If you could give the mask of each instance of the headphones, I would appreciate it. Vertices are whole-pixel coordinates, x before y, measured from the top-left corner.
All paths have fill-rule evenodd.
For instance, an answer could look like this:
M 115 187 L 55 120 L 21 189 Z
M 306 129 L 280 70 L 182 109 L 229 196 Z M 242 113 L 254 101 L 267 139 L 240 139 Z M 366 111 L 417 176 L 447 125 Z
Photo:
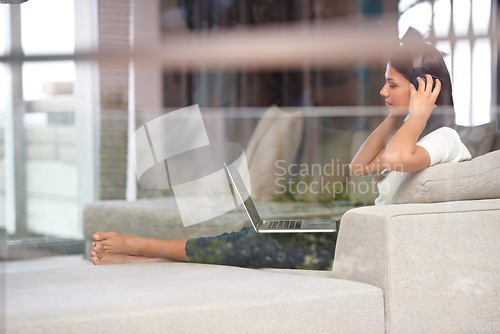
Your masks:
M 425 84 L 427 85 L 427 81 L 423 67 L 423 49 L 422 52 L 413 59 L 413 69 L 412 78 L 411 82 L 415 87 L 418 91 L 419 86 L 418 77 L 422 78 Z M 425 45 L 424 39 L 420 33 L 412 27 L 410 27 L 402 39 L 403 42 L 408 41 L 415 43 L 421 44 L 422 46 Z M 434 89 L 436 82 L 436 77 L 433 76 L 433 85 L 432 89 Z
M 415 87 L 418 91 L 419 85 L 419 83 L 417 79 L 418 77 L 422 78 L 426 86 L 427 84 L 427 80 L 425 76 L 422 63 L 423 63 L 423 54 L 419 55 L 413 59 L 413 69 L 412 78 L 411 82 Z M 432 89 L 435 89 L 436 79 L 434 76 L 432 77 L 433 85 Z

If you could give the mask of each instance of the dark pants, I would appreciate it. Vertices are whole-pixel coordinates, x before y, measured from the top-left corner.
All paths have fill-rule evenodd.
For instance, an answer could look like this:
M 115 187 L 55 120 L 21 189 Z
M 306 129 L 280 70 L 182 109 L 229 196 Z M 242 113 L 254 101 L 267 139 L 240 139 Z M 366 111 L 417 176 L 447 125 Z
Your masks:
M 238 232 L 226 233 L 213 237 L 192 238 L 187 241 L 185 249 L 189 262 L 227 265 L 254 268 L 280 268 L 326 270 L 330 270 L 332 267 L 337 237 L 337 233 L 276 233 L 268 234 L 256 233 L 252 227 L 247 227 Z

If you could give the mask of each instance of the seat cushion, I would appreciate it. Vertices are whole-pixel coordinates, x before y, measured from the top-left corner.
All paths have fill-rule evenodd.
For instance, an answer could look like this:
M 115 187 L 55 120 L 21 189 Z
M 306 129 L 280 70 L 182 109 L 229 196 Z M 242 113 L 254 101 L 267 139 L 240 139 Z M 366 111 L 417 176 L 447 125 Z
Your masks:
M 415 173 L 410 174 L 400 186 L 393 200 L 394 204 L 415 203 L 430 203 L 450 201 L 483 199 L 500 198 L 500 178 L 498 177 L 500 170 L 500 149 L 475 158 L 469 161 L 454 163 L 445 163 L 436 165 Z
M 233 267 L 184 263 L 160 263 L 156 264 L 134 264 L 40 270 L 7 274 L 7 333 L 88 333 L 97 331 L 107 333 L 267 333 L 277 331 L 291 333 L 384 333 L 383 323 L 384 319 L 383 299 L 381 289 L 365 284 L 325 277 L 315 277 Z

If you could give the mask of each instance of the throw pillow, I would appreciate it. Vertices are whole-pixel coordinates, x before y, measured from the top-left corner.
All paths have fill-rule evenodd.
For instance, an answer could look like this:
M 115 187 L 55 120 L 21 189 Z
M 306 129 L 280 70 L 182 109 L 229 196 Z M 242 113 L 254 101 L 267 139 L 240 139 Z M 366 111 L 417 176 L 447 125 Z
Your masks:
M 494 144 L 492 150 L 492 151 L 499 150 L 500 150 L 500 131 L 497 131 L 495 137 Z
M 435 165 L 418 172 L 412 173 L 407 177 L 398 190 L 394 198 L 394 204 L 415 203 L 430 203 L 450 201 L 483 199 L 500 198 L 500 178 L 498 177 L 500 170 L 500 150 L 491 152 L 468 161 L 453 163 L 444 163 Z
M 493 145 L 495 138 L 495 133 L 496 123 L 494 121 L 477 126 L 461 126 L 459 125 L 455 126 L 455 129 L 458 133 L 462 141 L 468 149 L 471 154 L 472 158 L 483 155 L 492 150 Z
M 301 111 L 293 112 L 284 112 L 274 105 L 264 113 L 252 135 L 246 148 L 245 152 L 248 164 L 251 183 L 251 194 L 254 199 L 261 200 L 269 200 L 283 188 L 276 182 L 276 178 L 283 174 L 283 168 L 287 169 L 290 164 L 294 162 L 302 139 L 303 125 L 303 116 Z

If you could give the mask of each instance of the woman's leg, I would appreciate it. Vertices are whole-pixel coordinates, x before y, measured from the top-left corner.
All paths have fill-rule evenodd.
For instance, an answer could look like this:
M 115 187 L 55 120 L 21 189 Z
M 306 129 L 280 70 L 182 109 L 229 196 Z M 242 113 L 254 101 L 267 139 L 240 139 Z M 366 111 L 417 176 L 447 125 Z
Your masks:
M 207 237 L 193 238 L 188 240 L 185 247 L 186 252 L 189 262 L 247 267 L 257 267 L 254 254 L 256 234 L 253 228 L 244 228 L 237 232 L 226 233 L 213 237 Z
M 122 256 L 131 256 L 158 259 L 164 259 L 176 261 L 188 261 L 185 250 L 187 239 L 178 239 L 164 240 L 149 238 L 144 238 L 129 236 L 124 236 L 114 232 L 99 232 L 94 234 L 94 249 L 92 253 L 94 263 L 103 264 L 117 261 L 128 260 L 138 260 L 138 258 L 133 259 L 125 258 Z M 120 254 L 122 257 L 116 257 Z
M 125 236 L 112 232 L 99 232 L 94 235 L 94 250 L 92 254 L 94 264 L 145 262 L 165 260 L 227 265 L 254 268 L 262 268 L 266 267 L 279 268 L 329 270 L 332 266 L 337 237 L 337 233 L 271 234 L 256 233 L 252 228 L 245 228 L 238 232 L 225 233 L 215 237 L 206 237 L 187 239 L 178 239 L 164 240 Z
M 251 228 L 245 228 L 238 232 L 227 233 L 214 237 L 193 238 L 188 240 L 185 247 L 189 262 L 229 265 L 254 268 L 281 268 L 327 270 L 332 267 L 337 235 L 336 233 L 295 233 L 267 234 L 257 233 Z

